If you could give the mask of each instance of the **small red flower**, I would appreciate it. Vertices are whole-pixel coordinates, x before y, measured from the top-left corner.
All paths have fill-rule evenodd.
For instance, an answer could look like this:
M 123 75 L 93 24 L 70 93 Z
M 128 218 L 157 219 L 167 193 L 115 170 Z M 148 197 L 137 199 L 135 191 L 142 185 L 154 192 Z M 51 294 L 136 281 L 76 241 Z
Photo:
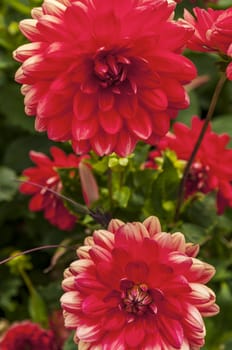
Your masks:
M 58 350 L 55 341 L 54 335 L 51 331 L 43 329 L 37 324 L 33 323 L 30 321 L 22 321 L 24 322 L 15 323 L 9 328 L 0 340 L 0 349 L 3 350 Z
M 211 316 L 217 314 L 219 309 L 215 302 L 215 296 L 212 290 L 205 286 L 215 272 L 212 266 L 195 258 L 198 252 L 199 247 L 190 243 L 186 243 L 183 233 L 170 234 L 161 231 L 159 220 L 155 217 L 149 217 L 142 223 L 137 222 L 124 224 L 121 220 L 111 220 L 107 230 L 98 230 L 94 232 L 93 237 L 86 238 L 85 245 L 78 250 L 79 260 L 74 261 L 65 272 L 63 286 L 65 293 L 60 300 L 64 311 L 65 324 L 68 328 L 76 329 L 75 339 L 81 349 L 127 350 L 146 349 L 194 349 L 198 350 L 204 345 L 205 329 L 202 316 Z
M 231 49 L 229 49 L 232 41 L 232 28 L 231 24 L 232 20 L 232 7 L 225 10 L 214 10 L 210 8 L 206 10 L 201 8 L 197 7 L 193 9 L 196 19 L 186 10 L 184 15 L 185 21 L 195 29 L 195 33 L 190 39 L 187 44 L 188 47 L 193 50 L 205 52 L 217 52 L 223 57 L 224 61 L 227 55 L 227 69 L 226 73 L 229 80 L 232 80 L 231 73 L 232 68 L 231 55 Z
M 20 187 L 20 192 L 29 195 L 33 195 L 33 196 L 29 203 L 29 209 L 32 211 L 44 211 L 44 216 L 51 224 L 56 226 L 62 230 L 71 230 L 74 226 L 77 220 L 76 216 L 72 215 L 64 205 L 62 200 L 54 193 L 52 193 L 48 190 L 50 189 L 58 193 L 58 194 L 62 192 L 62 183 L 57 170 L 59 168 L 78 168 L 81 162 L 87 156 L 78 157 L 73 154 L 66 155 L 62 150 L 56 147 L 51 147 L 50 152 L 53 158 L 51 159 L 43 153 L 32 151 L 30 153 L 30 158 L 36 165 L 23 171 L 23 175 L 28 179 L 29 183 L 25 182 Z M 32 182 L 39 185 L 38 187 L 29 182 Z M 70 172 L 70 177 L 72 177 L 72 173 Z
M 223 213 L 226 206 L 232 207 L 232 170 L 231 166 L 232 158 L 232 150 L 226 148 L 230 138 L 227 134 L 218 135 L 212 131 L 210 125 L 205 134 L 199 150 L 198 151 L 189 173 L 186 184 L 186 197 L 197 192 L 208 193 L 213 191 L 217 191 L 217 205 L 219 214 Z M 202 127 L 203 122 L 197 117 L 193 117 L 191 128 L 181 123 L 174 123 L 173 132 L 166 135 L 157 147 L 155 153 L 151 152 L 147 166 L 152 168 L 152 161 L 156 168 L 156 166 L 154 161 L 156 157 L 161 155 L 161 151 L 168 148 L 174 151 L 177 155 L 178 159 L 186 161 L 189 159 Z
M 49 138 L 56 141 L 71 140 L 76 153 L 86 153 L 92 149 L 99 155 L 109 154 L 114 151 L 122 157 L 132 152 L 137 141 L 154 142 L 160 139 L 169 129 L 170 118 L 174 118 L 180 109 L 186 108 L 189 104 L 188 96 L 183 86 L 195 77 L 196 70 L 193 64 L 180 53 L 193 31 L 189 26 L 183 26 L 173 20 L 174 6 L 165 0 L 129 0 L 125 1 L 79 0 L 44 0 L 42 7 L 32 10 L 32 19 L 23 20 L 20 24 L 21 31 L 32 42 L 18 48 L 14 54 L 15 59 L 23 63 L 16 74 L 16 81 L 22 84 L 22 92 L 25 96 L 26 114 L 36 116 L 36 130 L 47 131 Z

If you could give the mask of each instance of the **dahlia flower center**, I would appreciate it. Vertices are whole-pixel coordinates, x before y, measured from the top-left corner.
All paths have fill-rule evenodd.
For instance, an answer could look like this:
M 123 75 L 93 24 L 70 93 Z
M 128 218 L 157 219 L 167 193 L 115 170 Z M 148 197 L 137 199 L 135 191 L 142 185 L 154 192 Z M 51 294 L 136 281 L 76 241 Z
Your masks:
M 208 187 L 207 181 L 210 168 L 206 164 L 206 166 L 198 162 L 194 162 L 192 166 L 188 175 L 187 180 L 186 191 L 188 195 L 189 195 L 197 191 L 206 192 Z
M 126 57 L 108 52 L 100 50 L 95 57 L 94 62 L 94 72 L 98 79 L 101 86 L 105 88 L 121 84 L 122 82 L 126 80 L 127 76 L 127 66 L 130 62 Z
M 143 284 L 135 284 L 130 288 L 129 288 L 122 292 L 122 305 L 123 309 L 129 313 L 131 313 L 141 315 L 145 313 L 148 310 L 149 306 L 153 301 L 152 297 L 149 292 L 148 286 L 147 285 L 142 283 Z

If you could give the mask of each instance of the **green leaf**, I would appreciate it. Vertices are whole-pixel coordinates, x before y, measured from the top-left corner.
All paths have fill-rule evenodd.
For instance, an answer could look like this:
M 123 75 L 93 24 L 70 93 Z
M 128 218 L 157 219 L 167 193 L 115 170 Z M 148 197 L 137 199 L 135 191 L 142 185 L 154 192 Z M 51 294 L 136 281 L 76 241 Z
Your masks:
M 216 200 L 214 195 L 208 194 L 210 195 L 200 195 L 199 197 L 189 201 L 186 206 L 184 211 L 183 216 L 185 222 L 200 226 L 209 232 L 217 223 L 218 219 L 216 211 Z
M 31 131 L 29 132 L 34 133 L 34 118 L 26 116 L 24 110 L 23 96 L 21 94 L 18 86 L 12 83 L 4 86 L 0 90 L 0 112 L 7 117 L 6 121 L 9 125 L 16 126 L 24 130 Z
M 130 197 L 131 191 L 129 187 L 125 186 L 122 186 L 118 191 L 114 191 L 113 195 L 113 199 L 116 200 L 121 208 L 126 208 Z
M 32 165 L 29 155 L 30 150 L 35 150 L 35 151 L 47 153 L 48 147 L 54 145 L 54 143 L 48 140 L 47 136 L 41 135 L 36 135 L 32 136 L 21 137 L 13 141 L 7 147 L 3 161 L 5 165 L 13 169 L 18 172 L 21 172 L 28 167 Z
M 74 338 L 74 332 L 72 332 L 68 339 L 66 341 L 64 345 L 63 346 L 63 350 L 76 350 L 78 349 L 78 345 L 74 343 L 73 336 Z
M 219 134 L 228 133 L 231 138 L 230 142 L 229 142 L 228 146 L 232 147 L 232 129 L 231 114 L 223 114 L 225 115 L 220 115 L 216 117 L 216 118 L 212 120 L 212 125 L 213 131 Z
M 29 312 L 31 317 L 33 321 L 40 324 L 45 328 L 48 326 L 48 321 L 46 305 L 45 305 L 44 301 L 38 293 L 38 292 L 34 290 L 31 294 L 29 298 Z
M 16 176 L 15 172 L 12 169 L 2 166 L 0 168 L 0 201 L 8 201 L 12 200 L 14 196 L 17 191 L 18 187 L 18 183 L 16 181 Z
M 162 169 L 158 173 L 152 184 L 151 194 L 148 199 L 146 203 L 145 209 L 146 215 L 157 215 L 162 221 L 172 220 L 174 213 L 175 206 L 175 202 L 177 197 L 178 189 L 180 180 L 177 167 L 175 165 L 175 159 L 171 153 L 170 154 L 166 153 L 164 157 Z
M 31 12 L 31 10 L 29 6 L 27 6 L 21 2 L 17 0 L 7 0 L 7 4 L 13 8 L 18 12 L 24 15 L 25 15 L 29 16 Z
M 200 108 L 198 98 L 196 92 L 192 91 L 189 94 L 190 100 L 190 104 L 189 108 L 184 110 L 180 111 L 175 121 L 184 123 L 185 124 L 189 126 L 190 126 L 192 117 L 195 115 L 200 115 Z
M 206 233 L 204 229 L 201 226 L 189 223 L 183 223 L 182 225 L 178 230 L 182 232 L 186 238 L 186 241 L 198 244 L 200 244 L 204 243 L 207 239 Z
M 14 301 L 15 297 L 19 294 L 19 288 L 21 287 L 22 283 L 22 282 L 21 278 L 15 277 L 14 277 L 8 273 L 8 278 L 5 274 L 1 281 L 0 288 L 0 294 L 1 296 L 0 301 L 0 305 L 3 310 L 7 311 L 12 312 L 15 310 L 16 306 L 16 301 Z M 3 274 L 0 275 L 3 276 Z

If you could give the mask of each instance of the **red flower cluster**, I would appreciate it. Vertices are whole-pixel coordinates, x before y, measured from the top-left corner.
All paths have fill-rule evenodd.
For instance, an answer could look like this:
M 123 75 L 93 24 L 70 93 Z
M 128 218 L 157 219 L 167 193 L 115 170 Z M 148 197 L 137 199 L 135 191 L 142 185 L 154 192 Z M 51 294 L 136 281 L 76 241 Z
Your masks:
M 196 19 L 186 10 L 184 15 L 185 21 L 195 29 L 195 33 L 190 39 L 187 44 L 188 47 L 193 50 L 205 52 L 218 52 L 225 60 L 225 56 L 227 56 L 227 67 L 226 72 L 228 79 L 232 80 L 232 64 L 231 60 L 232 54 L 232 49 L 231 45 L 232 41 L 232 8 L 228 8 L 227 10 L 214 10 L 209 8 L 207 10 L 197 7 L 193 9 Z
M 226 206 L 232 207 L 232 170 L 231 166 L 232 162 L 232 150 L 226 148 L 230 138 L 227 134 L 218 135 L 212 131 L 210 125 L 205 134 L 200 148 L 197 153 L 189 174 L 186 185 L 186 197 L 195 193 L 198 192 L 208 193 L 212 191 L 217 191 L 217 199 L 218 213 L 221 214 L 224 210 Z M 194 146 L 197 140 L 202 127 L 203 122 L 197 117 L 192 118 L 192 124 L 191 128 L 181 123 L 174 123 L 173 133 L 169 133 L 160 143 L 155 151 L 150 153 L 148 167 L 152 167 L 152 161 L 155 168 L 156 166 L 154 161 L 157 156 L 160 156 L 160 152 L 168 148 L 174 151 L 177 155 L 178 159 L 187 161 L 191 154 Z
M 132 152 L 138 140 L 154 143 L 168 131 L 170 119 L 176 116 L 178 110 L 185 108 L 189 105 L 188 97 L 183 86 L 195 77 L 196 70 L 193 64 L 180 53 L 193 31 L 189 26 L 179 24 L 173 20 L 174 5 L 164 0 L 129 0 L 125 1 L 79 0 L 45 0 L 40 8 L 32 10 L 33 19 L 23 20 L 20 24 L 21 31 L 32 42 L 18 48 L 14 54 L 15 59 L 23 63 L 16 74 L 16 81 L 22 84 L 22 92 L 25 96 L 26 114 L 36 116 L 36 130 L 47 131 L 49 138 L 56 141 L 72 140 L 74 150 L 78 153 L 85 153 L 92 149 L 99 155 L 109 154 L 114 151 L 122 157 Z
M 18 323 L 14 323 L 6 332 L 3 337 L 0 341 L 0 349 L 3 350 L 58 350 L 56 345 L 54 336 L 52 332 L 48 330 L 43 329 L 37 324 L 33 323 L 30 321 L 25 321 Z
M 20 192 L 29 195 L 34 195 L 30 201 L 29 206 L 30 211 L 39 211 L 43 210 L 45 217 L 51 224 L 56 226 L 62 230 L 71 230 L 75 225 L 77 218 L 69 212 L 63 204 L 63 200 L 58 197 L 55 193 L 51 193 L 49 189 L 58 193 L 58 194 L 62 192 L 62 184 L 57 169 L 60 168 L 78 168 L 81 162 L 86 156 L 78 157 L 73 154 L 66 155 L 62 150 L 56 147 L 51 147 L 50 152 L 53 158 L 51 159 L 43 153 L 32 151 L 30 153 L 30 158 L 36 165 L 23 171 L 23 175 L 27 178 L 28 182 L 23 183 L 20 187 Z M 73 176 L 71 172 L 69 176 Z M 36 186 L 37 183 L 40 186 Z
M 211 316 L 217 314 L 219 309 L 215 302 L 215 296 L 212 290 L 205 286 L 214 274 L 215 270 L 212 266 L 195 258 L 198 252 L 199 247 L 190 243 L 186 243 L 183 233 L 170 234 L 161 231 L 159 220 L 155 217 L 149 217 L 142 224 L 138 222 L 124 224 L 122 221 L 114 219 L 110 223 L 107 230 L 98 230 L 94 232 L 93 237 L 88 237 L 84 246 L 78 249 L 79 260 L 74 261 L 65 272 L 63 286 L 65 293 L 61 299 L 66 327 L 76 330 L 75 338 L 81 349 L 91 350 L 98 349 L 110 350 L 115 349 L 119 350 L 178 349 L 187 350 L 194 349 L 198 350 L 204 345 L 205 329 L 202 316 Z

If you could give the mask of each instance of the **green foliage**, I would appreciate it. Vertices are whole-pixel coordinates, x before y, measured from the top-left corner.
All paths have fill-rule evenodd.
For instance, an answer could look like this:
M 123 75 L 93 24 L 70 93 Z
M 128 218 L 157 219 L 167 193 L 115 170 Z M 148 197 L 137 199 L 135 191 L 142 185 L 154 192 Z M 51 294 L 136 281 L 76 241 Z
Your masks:
M 78 348 L 78 346 L 74 343 L 73 339 L 74 335 L 73 332 L 66 341 L 64 345 L 63 350 L 77 350 Z
M 175 156 L 172 152 L 168 152 L 164 155 L 162 167 L 158 171 L 156 175 L 152 184 L 151 193 L 147 199 L 145 207 L 145 211 L 146 215 L 152 215 L 152 213 L 157 216 L 164 224 L 173 220 L 175 209 L 175 204 L 177 197 L 180 180 L 180 178 Z
M 5 271 L 1 271 L 1 275 L 3 276 L 4 274 L 4 279 L 2 279 L 0 286 L 0 292 L 1 296 L 0 301 L 0 308 L 9 312 L 12 313 L 14 312 L 17 306 L 17 300 L 16 298 L 20 291 L 19 290 L 22 284 L 22 282 L 20 278 L 13 277 L 10 275 L 7 279 L 7 275 Z
M 0 169 L 0 201 L 8 201 L 12 200 L 17 190 L 18 186 L 17 182 L 16 181 L 16 176 L 15 172 L 11 169 L 6 167 L 1 166 Z
M 31 317 L 31 318 L 34 322 L 38 323 L 45 328 L 48 326 L 48 320 L 47 309 L 45 304 L 43 300 L 37 291 L 33 290 L 29 297 L 29 313 Z

